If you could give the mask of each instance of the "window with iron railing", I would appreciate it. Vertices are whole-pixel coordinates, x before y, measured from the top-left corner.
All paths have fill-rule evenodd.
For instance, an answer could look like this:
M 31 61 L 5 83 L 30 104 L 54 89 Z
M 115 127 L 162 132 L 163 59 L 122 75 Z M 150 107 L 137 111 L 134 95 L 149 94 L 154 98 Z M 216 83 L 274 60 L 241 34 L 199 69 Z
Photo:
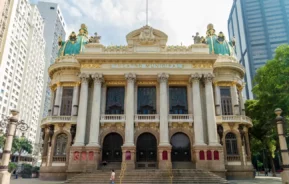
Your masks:
M 107 88 L 106 97 L 106 105 L 105 114 L 124 114 L 124 101 L 125 91 L 124 87 L 109 87 Z
M 137 113 L 140 114 L 156 114 L 156 88 L 154 87 L 138 87 L 138 91 L 137 106 L 138 104 Z
M 220 87 L 221 99 L 222 115 L 233 115 L 232 103 L 231 92 L 230 87 Z
M 171 86 L 170 88 L 169 86 L 169 100 L 170 110 L 170 114 L 188 114 L 188 110 L 187 93 L 187 87 L 180 87 L 176 86 L 176 87 Z

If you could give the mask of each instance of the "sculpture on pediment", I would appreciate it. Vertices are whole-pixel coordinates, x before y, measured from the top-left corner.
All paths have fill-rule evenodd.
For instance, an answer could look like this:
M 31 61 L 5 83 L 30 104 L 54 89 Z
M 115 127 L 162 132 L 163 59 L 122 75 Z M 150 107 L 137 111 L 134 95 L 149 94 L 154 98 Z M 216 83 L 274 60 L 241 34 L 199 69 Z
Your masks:
M 62 56 L 71 55 L 75 55 L 80 53 L 84 51 L 85 47 L 85 46 L 88 42 L 88 33 L 87 28 L 85 24 L 82 24 L 80 30 L 79 28 L 79 32 L 78 36 L 74 31 L 70 34 L 69 39 L 65 42 L 59 37 L 58 42 L 60 49 L 59 47 L 58 57 Z
M 194 37 L 194 35 L 192 36 L 194 39 L 194 44 L 200 44 L 201 42 L 201 36 L 200 38 L 198 31 Z
M 139 41 L 143 44 L 150 44 L 155 42 L 156 40 L 156 39 L 153 33 L 153 28 L 149 26 L 145 26 L 142 30 L 139 36 Z
M 211 54 L 224 55 L 232 56 L 234 55 L 234 51 L 233 47 L 235 46 L 235 40 L 233 40 L 229 42 L 226 39 L 222 31 L 217 35 L 215 34 L 215 30 L 213 24 L 209 24 L 207 27 L 206 38 L 206 42 L 209 46 L 209 49 Z
M 99 37 L 97 32 L 95 32 L 93 37 L 92 35 L 89 39 L 89 43 L 100 43 L 101 36 L 100 35 Z

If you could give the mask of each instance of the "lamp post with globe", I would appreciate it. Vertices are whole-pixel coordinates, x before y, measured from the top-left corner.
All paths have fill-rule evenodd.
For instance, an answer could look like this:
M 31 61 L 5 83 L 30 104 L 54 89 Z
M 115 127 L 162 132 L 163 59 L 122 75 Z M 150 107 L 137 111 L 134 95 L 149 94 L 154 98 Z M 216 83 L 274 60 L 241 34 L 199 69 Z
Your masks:
M 11 175 L 8 171 L 8 167 L 10 159 L 12 145 L 13 139 L 15 135 L 16 131 L 16 129 L 19 129 L 21 131 L 25 131 L 28 129 L 28 125 L 22 120 L 20 122 L 18 116 L 19 112 L 16 110 L 12 110 L 10 111 L 12 115 L 13 116 L 5 117 L 7 116 L 2 116 L 2 118 L 4 119 L 0 120 L 0 125 L 2 128 L 6 128 L 6 139 L 4 148 L 2 154 L 2 159 L 0 167 L 0 184 L 9 184 L 10 182 L 10 175 Z
M 285 184 L 289 184 L 289 153 L 286 140 L 284 129 L 284 121 L 282 115 L 281 117 L 282 110 L 279 108 L 278 108 L 274 111 L 277 116 L 275 119 L 276 121 L 278 134 L 280 146 L 281 153 L 282 157 L 283 165 L 283 169 L 284 169 L 282 173 L 281 172 L 282 183 Z

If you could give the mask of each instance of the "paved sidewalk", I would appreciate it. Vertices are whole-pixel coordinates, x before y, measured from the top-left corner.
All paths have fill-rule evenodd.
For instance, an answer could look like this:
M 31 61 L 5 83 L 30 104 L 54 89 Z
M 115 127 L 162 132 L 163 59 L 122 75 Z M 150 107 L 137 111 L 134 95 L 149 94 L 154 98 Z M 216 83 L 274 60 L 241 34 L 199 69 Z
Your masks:
M 279 177 L 261 176 L 258 176 L 253 180 L 233 180 L 229 181 L 230 183 L 231 184 L 281 184 L 281 178 Z M 11 183 L 9 184 L 60 184 L 64 182 L 43 181 L 36 179 L 24 179 L 21 178 L 17 179 L 11 179 Z

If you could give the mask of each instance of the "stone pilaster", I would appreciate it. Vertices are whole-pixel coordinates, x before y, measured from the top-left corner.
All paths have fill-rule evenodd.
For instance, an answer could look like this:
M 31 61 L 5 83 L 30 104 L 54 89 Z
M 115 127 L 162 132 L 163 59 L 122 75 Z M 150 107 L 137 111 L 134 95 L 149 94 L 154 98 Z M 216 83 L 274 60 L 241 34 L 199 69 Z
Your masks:
M 214 77 L 213 74 L 210 73 L 205 75 L 205 85 L 206 101 L 207 117 L 208 135 L 209 142 L 209 146 L 214 146 L 221 145 L 218 143 L 217 130 L 216 123 L 215 110 L 213 94 L 212 81 Z
M 222 114 L 221 105 L 221 97 L 220 90 L 220 86 L 217 85 L 217 82 L 215 85 L 215 105 L 216 115 L 219 116 Z
M 88 83 L 89 75 L 84 73 L 81 73 L 79 76 L 81 80 L 81 84 L 80 99 L 78 116 L 77 121 L 77 125 L 75 142 L 73 146 L 84 146 L 85 135 L 86 123 L 87 110 L 88 96 Z
M 232 87 L 231 85 L 232 94 L 231 92 L 232 96 L 233 112 L 234 115 L 240 115 L 239 102 L 237 88 L 235 82 Z
M 76 85 L 75 87 L 74 85 L 73 94 L 72 107 L 71 116 L 77 116 L 78 112 L 78 106 L 79 98 L 78 100 L 79 96 L 79 85 Z
M 53 110 L 53 116 L 59 116 L 60 114 L 60 110 L 61 98 L 62 88 L 60 84 L 57 84 L 56 95 Z
M 103 80 L 103 78 L 102 74 L 101 74 L 96 73 L 92 75 L 92 79 L 94 80 L 93 101 L 92 106 L 91 120 L 90 127 L 89 144 L 86 146 L 96 147 L 100 147 L 99 140 L 100 119 L 101 98 L 101 94 L 102 88 L 101 88 Z
M 194 130 L 197 130 L 194 132 L 195 138 L 195 145 L 197 146 L 202 145 L 206 145 L 204 142 L 204 132 L 202 114 L 202 108 L 200 107 L 201 103 L 200 90 L 200 83 L 201 75 L 197 73 L 196 73 L 191 76 L 192 87 L 193 97 L 193 108 L 194 126 Z

